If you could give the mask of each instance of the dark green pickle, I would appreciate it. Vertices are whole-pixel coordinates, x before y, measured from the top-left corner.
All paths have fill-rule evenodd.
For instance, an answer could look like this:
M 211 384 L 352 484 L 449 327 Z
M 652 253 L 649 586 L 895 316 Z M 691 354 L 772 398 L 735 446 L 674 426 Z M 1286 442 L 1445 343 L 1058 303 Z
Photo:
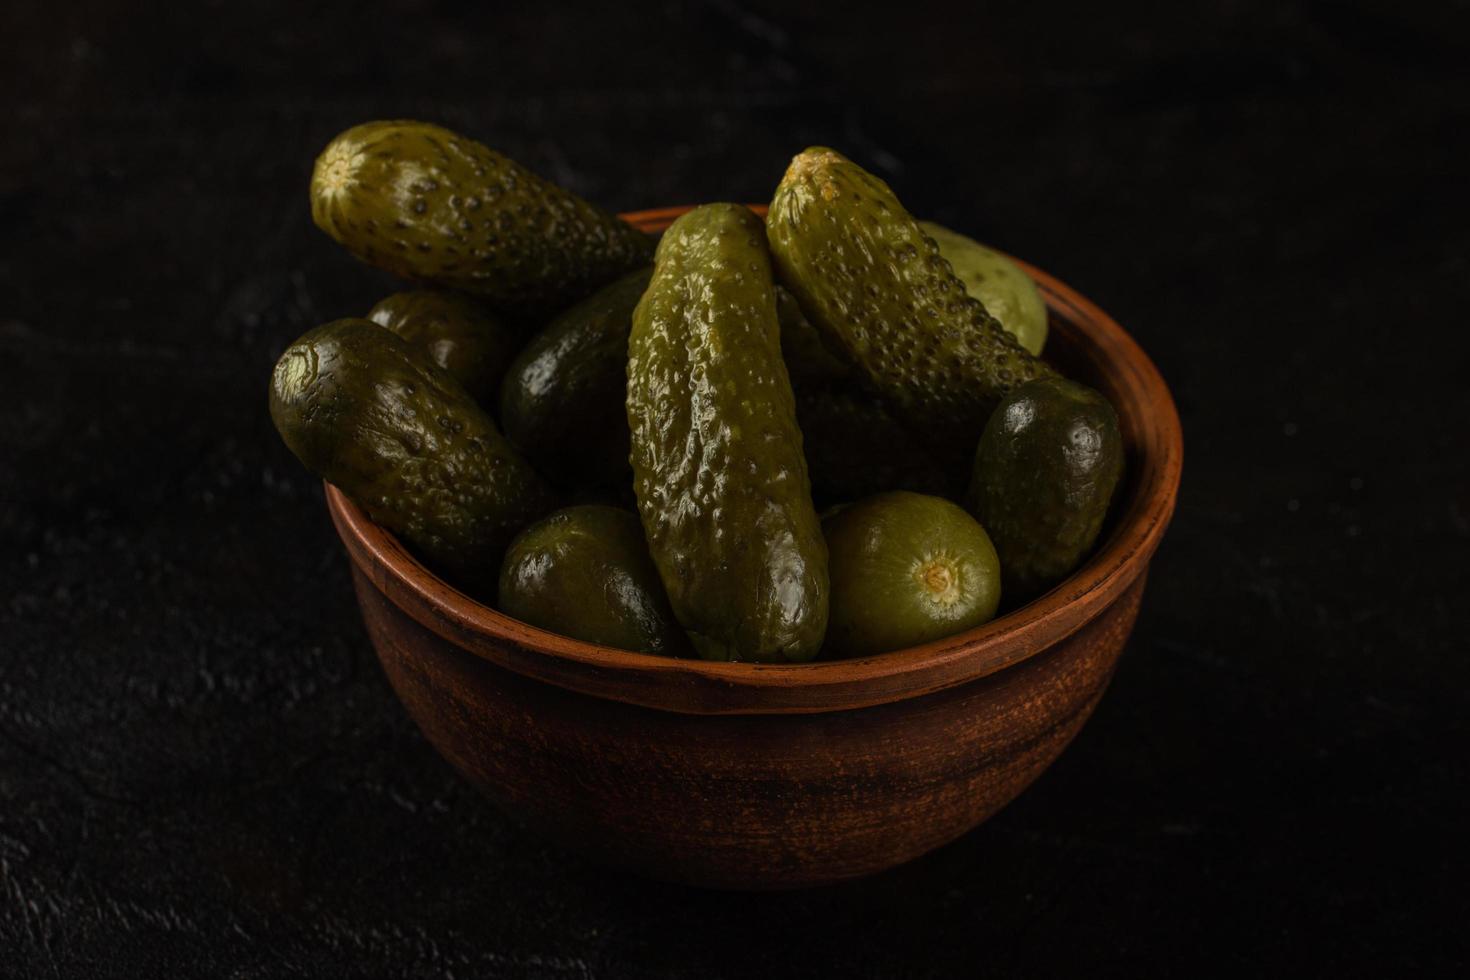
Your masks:
M 531 339 L 510 365 L 500 389 L 500 420 L 506 434 L 549 477 L 563 486 L 601 487 L 630 485 L 629 434 L 625 410 L 627 350 L 633 312 L 653 275 L 651 267 L 632 271 L 565 311 Z
M 838 657 L 868 656 L 932 641 L 984 624 L 995 615 L 1001 598 L 1001 566 L 987 531 L 958 505 L 938 497 L 899 491 L 876 495 L 841 508 L 825 517 L 823 524 L 830 555 L 832 598 L 825 656 Z
M 438 568 L 471 587 L 494 586 L 504 547 L 519 529 L 552 508 L 552 492 L 456 381 L 403 339 L 368 320 L 343 319 L 305 333 L 282 354 L 273 372 L 270 399 L 271 416 L 285 443 L 307 468 L 333 484 L 364 508 L 374 521 L 393 531 Z
M 1031 354 L 977 301 L 885 183 L 830 149 L 814 146 L 795 157 L 775 193 L 766 225 L 777 274 L 829 346 L 854 367 L 859 378 L 910 430 L 945 454 L 967 457 L 996 402 L 1014 386 L 1054 372 Z
M 966 505 L 989 531 L 1004 568 L 1008 603 L 1025 602 L 1050 589 L 1080 565 L 1095 543 L 1124 468 L 1123 444 L 1114 408 L 1101 394 L 1086 386 L 1060 378 L 1037 380 L 1017 388 L 1001 402 L 985 428 L 977 449 Z
M 380 301 L 368 314 L 368 319 L 386 328 L 426 353 L 431 361 L 448 372 L 482 405 L 492 405 L 502 376 L 515 350 L 516 342 L 511 330 L 470 298 L 442 290 L 417 290 L 396 293 Z
M 533 318 L 549 316 L 625 272 L 650 261 L 653 240 L 626 223 L 476 141 L 436 125 L 406 119 L 363 123 L 338 134 L 317 158 L 311 182 L 311 203 L 314 222 L 361 260 L 407 279 L 438 284 L 478 295 L 511 316 Z
M 760 219 L 741 205 L 714 203 L 687 213 L 670 226 L 659 245 L 653 278 L 635 312 L 629 346 L 627 404 L 636 497 L 651 552 L 675 612 L 702 658 L 719 660 L 806 661 L 820 650 L 828 613 L 827 555 L 812 499 L 790 383 L 782 357 L 775 292 Z
M 688 654 L 688 641 L 676 621 L 648 549 L 637 515 L 611 506 L 583 505 L 558 510 L 522 531 L 509 545 L 499 579 L 498 606 L 503 612 L 526 623 L 579 640 L 639 652 L 675 656 Z

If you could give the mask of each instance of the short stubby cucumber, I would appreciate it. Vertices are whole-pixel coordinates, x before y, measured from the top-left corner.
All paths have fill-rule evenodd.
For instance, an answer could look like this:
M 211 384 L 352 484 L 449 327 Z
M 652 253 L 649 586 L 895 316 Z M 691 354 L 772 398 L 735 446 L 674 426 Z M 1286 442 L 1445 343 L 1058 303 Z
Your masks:
M 985 427 L 977 450 L 966 505 L 987 529 L 1000 556 L 1008 602 L 1026 601 L 1051 588 L 1081 564 L 1095 543 L 1124 468 L 1124 448 L 1115 410 L 1101 394 L 1082 384 L 1058 378 L 1036 380 L 1014 390 L 1001 403 Z
M 431 361 L 448 372 L 482 405 L 491 405 L 502 376 L 515 348 L 515 338 L 510 329 L 468 297 L 444 290 L 415 290 L 392 294 L 374 306 L 366 318 L 391 331 L 426 353 Z
M 622 273 L 650 260 L 653 240 L 621 220 L 472 139 L 432 124 L 405 119 L 364 123 L 338 134 L 317 158 L 311 182 L 311 204 L 314 223 L 360 259 L 403 278 L 447 286 L 485 297 L 495 308 L 517 317 L 543 317 L 566 307 Z
M 776 191 L 766 221 L 776 273 L 832 348 L 854 365 L 860 378 L 909 427 L 948 454 L 970 453 L 991 411 L 1004 394 L 1021 383 L 1055 373 L 1025 349 L 967 292 L 964 284 L 885 183 L 831 149 L 816 146 L 796 155 Z
M 409 545 L 458 581 L 494 588 L 504 547 L 521 527 L 552 508 L 552 492 L 455 380 L 400 337 L 367 320 L 344 318 L 305 333 L 282 354 L 274 369 L 270 394 L 271 417 L 286 444 L 308 469 L 331 482 L 364 508 L 373 520 L 401 536 Z
M 573 506 L 559 510 L 526 528 L 510 543 L 501 572 L 498 593 L 498 607 L 508 615 L 532 625 L 584 641 L 640 652 L 677 656 L 688 653 L 688 641 L 674 617 L 658 573 L 651 560 L 638 516 L 624 509 L 594 504 Z
M 635 493 L 650 549 L 676 614 L 701 657 L 718 660 L 805 661 L 817 656 L 828 618 L 827 552 L 811 493 L 789 378 L 782 360 L 775 292 L 760 219 L 739 204 L 714 204 L 695 209 L 678 219 L 662 237 L 652 280 L 634 314 L 629 346 L 627 402 Z

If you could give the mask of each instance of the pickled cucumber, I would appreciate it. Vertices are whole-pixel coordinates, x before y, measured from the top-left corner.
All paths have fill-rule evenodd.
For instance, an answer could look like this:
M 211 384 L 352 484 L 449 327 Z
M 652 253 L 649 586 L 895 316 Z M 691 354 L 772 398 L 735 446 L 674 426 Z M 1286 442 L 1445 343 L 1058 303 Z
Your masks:
M 580 505 L 556 511 L 522 531 L 509 545 L 499 579 L 498 607 L 508 615 L 532 625 L 584 641 L 640 652 L 680 656 L 688 651 L 688 641 L 677 624 L 648 549 L 638 517 L 631 512 L 608 506 Z
M 509 367 L 501 389 L 500 418 L 507 436 L 550 478 L 566 486 L 608 487 L 630 485 L 629 432 L 625 410 L 627 350 L 633 312 L 651 279 L 652 267 L 632 271 L 561 314 L 528 342 Z
M 702 657 L 719 660 L 804 661 L 818 654 L 826 627 L 828 608 L 827 552 L 813 503 L 789 379 L 782 359 L 775 293 L 760 219 L 739 204 L 712 204 L 690 211 L 669 227 L 658 248 L 654 276 L 634 314 L 629 346 L 627 404 L 636 497 L 650 550 L 676 614 Z
M 624 272 L 650 261 L 653 240 L 624 222 L 474 140 L 427 122 L 393 120 L 370 122 L 350 128 L 333 139 L 317 159 L 310 184 L 314 223 L 360 259 L 406 279 L 438 284 L 482 296 L 496 308 L 514 316 L 543 317 L 568 306 Z
M 458 580 L 493 588 L 505 544 L 523 526 L 551 508 L 551 491 L 457 382 L 404 340 L 370 321 L 344 318 L 305 333 L 282 354 L 272 374 L 270 414 L 283 440 L 307 468 L 330 481 L 365 509 L 373 520 L 400 535 L 410 546 Z
M 825 518 L 823 525 L 829 549 L 832 588 L 831 615 L 825 655 L 836 657 L 866 656 L 929 642 L 982 624 L 994 616 L 1001 598 L 1001 566 L 986 530 L 956 504 L 942 498 L 900 491 L 880 494 L 839 509 Z
M 911 431 L 947 454 L 968 455 L 999 398 L 1019 384 L 1055 373 L 1025 349 L 969 294 L 929 236 L 925 235 L 885 183 L 830 149 L 814 146 L 795 157 L 775 193 L 766 225 L 777 274 L 832 349 L 854 366 L 859 377 Z
M 1045 592 L 1073 571 L 1093 548 L 1124 468 L 1123 444 L 1114 408 L 1101 394 L 1079 383 L 1057 378 L 1033 381 L 1016 389 L 1002 401 L 986 426 L 977 450 L 966 505 L 989 531 L 1004 569 L 1008 602 L 1023 602 Z

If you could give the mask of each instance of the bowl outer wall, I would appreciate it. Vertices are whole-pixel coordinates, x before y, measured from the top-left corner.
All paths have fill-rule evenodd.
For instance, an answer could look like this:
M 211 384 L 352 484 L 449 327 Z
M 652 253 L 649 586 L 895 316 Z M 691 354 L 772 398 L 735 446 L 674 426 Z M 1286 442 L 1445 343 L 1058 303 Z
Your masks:
M 1102 614 L 1143 574 L 1173 514 L 1182 467 L 1182 432 L 1172 397 L 1154 365 L 1125 331 L 1096 305 L 1049 274 L 1016 260 L 1039 286 L 1052 318 L 1052 347 L 1074 348 L 1070 357 L 1117 408 L 1129 457 L 1123 499 L 1101 546 L 1083 566 L 1044 596 L 981 627 L 924 645 L 865 658 L 792 665 L 712 662 L 664 658 L 589 644 L 523 624 L 471 599 L 430 572 L 390 533 L 376 525 L 335 487 L 325 487 L 329 511 L 355 568 L 396 606 L 424 627 L 458 647 L 516 673 L 585 694 L 670 711 L 695 714 L 760 714 L 840 711 L 917 697 L 1000 672 L 1062 641 Z M 690 208 L 674 207 L 622 215 L 644 231 L 659 231 Z
M 386 675 L 408 713 L 440 755 L 517 823 L 571 851 L 646 876 L 705 887 L 750 890 L 783 889 L 834 883 L 882 871 L 922 855 L 966 833 L 1012 801 L 1060 755 L 1102 698 L 1134 621 L 1146 580 L 1141 576 L 1114 604 L 1067 639 L 1007 670 L 921 697 L 839 712 L 700 715 L 665 711 L 583 694 L 516 674 L 464 652 L 404 614 L 355 568 L 353 575 L 365 622 Z

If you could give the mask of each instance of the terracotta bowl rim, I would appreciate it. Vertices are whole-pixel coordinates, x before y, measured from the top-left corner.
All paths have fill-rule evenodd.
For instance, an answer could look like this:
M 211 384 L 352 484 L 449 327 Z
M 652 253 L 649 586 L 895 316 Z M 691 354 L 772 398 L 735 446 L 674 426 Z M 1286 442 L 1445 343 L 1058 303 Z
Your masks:
M 1125 369 L 1120 386 L 1142 392 L 1151 411 L 1138 421 L 1146 438 L 1133 448 L 1131 495 L 1113 519 L 1110 532 L 1089 561 L 1047 594 L 975 629 L 926 644 L 865 658 L 797 664 L 729 663 L 667 658 L 586 643 L 533 627 L 478 602 L 438 578 L 334 486 L 326 485 L 327 508 L 354 564 L 405 613 L 456 646 L 516 672 L 588 694 L 684 713 L 798 713 L 842 710 L 914 697 L 999 672 L 1054 646 L 1101 613 L 1144 572 L 1172 516 L 1182 469 L 1182 429 L 1170 391 L 1151 360 L 1119 325 L 1091 301 L 1051 275 L 1017 259 L 1042 290 L 1050 313 L 1061 314 L 1093 348 L 1105 350 Z M 644 230 L 658 231 L 690 207 L 678 206 L 625 213 L 621 217 Z

